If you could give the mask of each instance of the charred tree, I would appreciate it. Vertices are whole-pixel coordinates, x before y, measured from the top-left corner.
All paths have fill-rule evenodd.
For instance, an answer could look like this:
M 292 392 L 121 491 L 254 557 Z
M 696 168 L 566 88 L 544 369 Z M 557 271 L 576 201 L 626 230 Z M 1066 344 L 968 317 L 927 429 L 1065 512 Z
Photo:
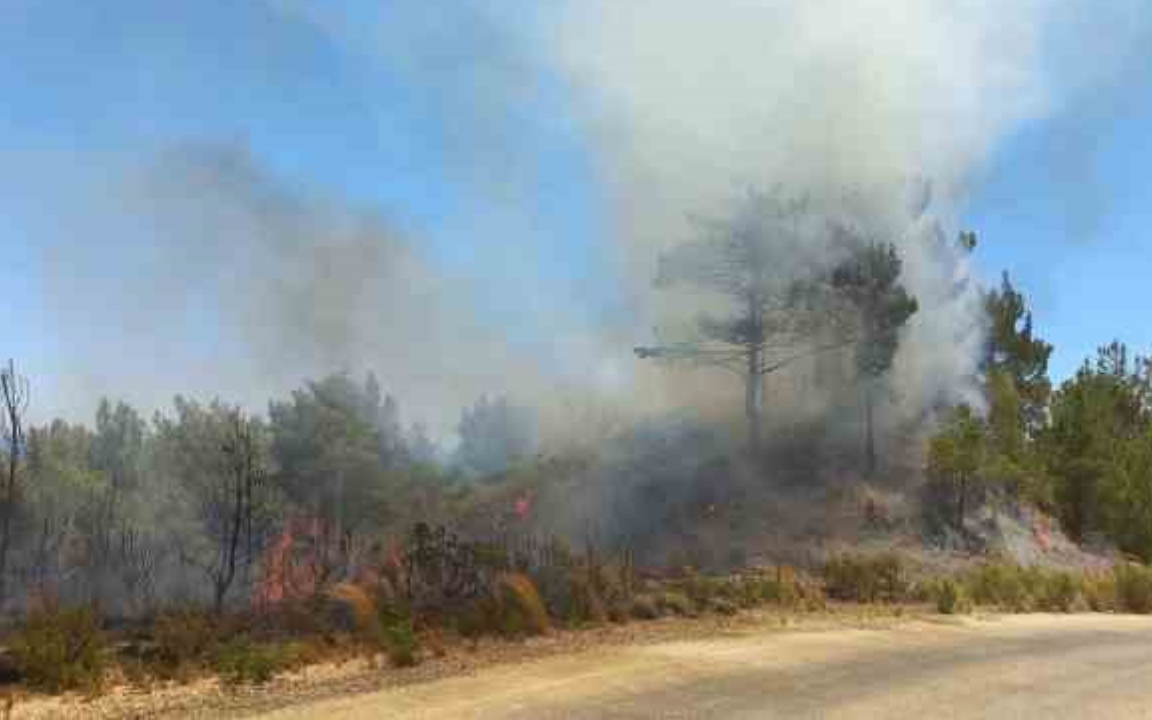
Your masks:
M 250 421 L 236 411 L 231 418 L 229 433 L 222 446 L 222 452 L 225 460 L 220 499 L 215 511 L 218 517 L 217 550 L 215 562 L 208 566 L 207 571 L 213 586 L 214 611 L 218 614 L 223 612 L 227 595 L 233 585 L 242 566 L 246 567 L 255 559 L 255 530 L 257 494 L 265 484 L 266 473 L 261 456 L 261 449 Z

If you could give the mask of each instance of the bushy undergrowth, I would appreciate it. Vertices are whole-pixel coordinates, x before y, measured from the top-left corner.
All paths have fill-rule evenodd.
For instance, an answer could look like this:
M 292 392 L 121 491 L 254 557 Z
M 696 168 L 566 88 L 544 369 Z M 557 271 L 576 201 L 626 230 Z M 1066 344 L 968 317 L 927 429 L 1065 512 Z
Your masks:
M 265 684 L 284 671 L 347 652 L 383 654 L 394 668 L 418 664 L 425 652 L 443 654 L 442 632 L 468 639 L 491 637 L 515 639 L 550 633 L 555 622 L 576 627 L 590 622 L 735 613 L 747 608 L 774 607 L 797 612 L 824 609 L 827 598 L 864 603 L 927 602 L 943 615 L 964 614 L 979 606 L 1009 612 L 1075 612 L 1080 611 L 1152 613 L 1152 568 L 1127 563 L 1105 571 L 1073 572 L 989 562 L 953 576 L 909 583 L 899 557 L 843 555 L 830 560 L 823 568 L 822 582 L 786 567 L 747 572 L 739 576 L 709 577 L 686 571 L 674 579 L 648 580 L 636 589 L 604 566 L 576 563 L 544 579 L 545 594 L 531 573 L 506 571 L 494 577 L 493 585 L 448 607 L 416 611 L 409 597 L 394 591 L 343 582 L 298 607 L 291 605 L 222 618 L 198 609 L 169 609 L 136 626 L 116 646 L 122 676 L 141 684 L 151 679 L 186 680 L 212 672 L 228 685 Z M 99 616 L 92 609 L 63 609 L 48 604 L 30 613 L 8 643 L 22 679 L 30 686 L 50 692 L 98 687 L 112 658 Z
M 965 573 L 953 580 L 968 594 L 974 604 L 1013 613 L 1042 612 L 1075 612 L 1088 610 L 1098 612 L 1152 613 L 1152 568 L 1128 563 L 1105 571 L 1070 571 L 1020 566 L 1008 563 L 987 563 Z
M 1117 567 L 1114 573 L 1115 587 L 1115 601 L 1118 607 L 1129 612 L 1141 614 L 1152 613 L 1152 568 L 1145 566 L 1130 564 L 1124 564 Z
M 952 578 L 943 578 L 933 585 L 931 593 L 937 611 L 942 614 L 948 615 L 968 613 L 971 609 L 971 602 L 963 585 Z
M 908 596 L 909 586 L 906 580 L 902 561 L 897 554 L 888 553 L 872 556 L 848 554 L 836 556 L 826 562 L 823 569 L 826 591 L 829 598 L 843 601 L 869 603 L 888 603 L 904 601 Z
M 12 639 L 10 647 L 20 674 L 28 686 L 51 692 L 96 688 L 101 684 L 105 670 L 105 639 L 101 629 L 100 615 L 92 608 L 61 608 L 52 604 L 32 610 Z
M 234 686 L 239 685 L 265 684 L 269 682 L 279 673 L 296 665 L 299 651 L 297 645 L 274 643 L 257 643 L 243 637 L 230 640 L 217 648 L 212 659 L 212 668 L 226 684 Z
M 499 578 L 495 595 L 499 627 L 502 634 L 511 636 L 548 634 L 551 629 L 551 621 L 546 607 L 535 585 L 529 577 L 520 573 L 506 573 Z
M 151 639 L 154 644 L 148 659 L 151 672 L 161 679 L 187 679 L 201 666 L 210 660 L 220 643 L 222 634 L 218 619 L 205 611 L 192 608 L 181 608 L 161 613 L 153 621 L 150 630 Z

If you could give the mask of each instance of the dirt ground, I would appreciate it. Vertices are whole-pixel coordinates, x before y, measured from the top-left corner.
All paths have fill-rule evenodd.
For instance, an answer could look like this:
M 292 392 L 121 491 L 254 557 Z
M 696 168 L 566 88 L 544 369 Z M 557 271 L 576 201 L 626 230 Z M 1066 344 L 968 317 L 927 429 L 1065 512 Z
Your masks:
M 1034 615 L 948 622 L 919 620 L 884 629 L 849 629 L 779 633 L 749 632 L 727 637 L 674 641 L 633 647 L 599 649 L 572 657 L 557 657 L 524 666 L 504 666 L 467 677 L 283 709 L 268 716 L 282 720 L 301 718 L 483 718 L 493 720 L 639 718 L 1103 718 L 1152 718 L 1152 621 L 1145 617 L 1090 615 L 1064 616 Z

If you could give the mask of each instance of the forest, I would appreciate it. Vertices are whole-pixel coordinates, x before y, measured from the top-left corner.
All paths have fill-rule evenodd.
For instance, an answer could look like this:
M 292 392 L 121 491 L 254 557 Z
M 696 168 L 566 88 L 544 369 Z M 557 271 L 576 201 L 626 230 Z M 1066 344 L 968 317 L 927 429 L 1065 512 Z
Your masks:
M 351 606 L 348 629 L 362 628 L 400 664 L 414 661 L 415 642 L 436 627 L 511 635 L 547 628 L 551 617 L 573 622 L 653 615 L 704 596 L 699 584 L 644 600 L 637 584 L 701 577 L 751 577 L 775 567 L 763 586 L 740 585 L 734 596 L 900 600 L 908 590 L 887 556 L 856 561 L 824 549 L 773 546 L 771 518 L 826 510 L 829 497 L 858 488 L 884 487 L 914 507 L 893 533 L 969 558 L 985 554 L 970 518 L 980 507 L 1028 507 L 1056 519 L 1073 541 L 1105 557 L 1152 560 L 1152 362 L 1114 340 L 1055 387 L 1047 371 L 1053 348 L 1034 325 L 1026 297 L 1005 273 L 998 285 L 978 291 L 980 344 L 966 399 L 940 397 L 911 415 L 896 412 L 901 383 L 896 362 L 913 320 L 934 321 L 904 283 L 902 251 L 921 242 L 959 263 L 980 249 L 973 233 L 949 239 L 937 224 L 912 239 L 878 240 L 867 220 L 817 204 L 749 191 L 726 219 L 691 219 L 689 240 L 659 257 L 656 290 L 670 292 L 685 285 L 707 294 L 706 309 L 635 352 L 637 363 L 654 362 L 670 376 L 704 372 L 716 388 L 741 381 L 718 415 L 692 411 L 634 421 L 569 406 L 567 443 L 549 439 L 539 420 L 543 408 L 524 406 L 502 396 L 482 397 L 460 410 L 456 439 L 433 439 L 420 423 L 408 423 L 387 378 L 340 372 L 321 377 L 260 409 L 179 395 L 151 415 L 118 399 L 103 399 L 90 423 L 28 421 L 37 397 L 36 371 L 11 361 L 0 374 L 4 466 L 0 486 L 0 595 L 23 672 L 52 660 L 29 650 L 29 642 L 87 658 L 64 638 L 122 625 L 152 627 L 151 649 L 175 668 L 190 661 L 172 648 L 172 629 L 256 638 L 331 631 L 299 628 L 301 613 L 341 627 L 331 608 Z M 817 519 L 803 531 L 833 534 L 830 521 Z M 263 662 L 246 650 L 223 665 Z

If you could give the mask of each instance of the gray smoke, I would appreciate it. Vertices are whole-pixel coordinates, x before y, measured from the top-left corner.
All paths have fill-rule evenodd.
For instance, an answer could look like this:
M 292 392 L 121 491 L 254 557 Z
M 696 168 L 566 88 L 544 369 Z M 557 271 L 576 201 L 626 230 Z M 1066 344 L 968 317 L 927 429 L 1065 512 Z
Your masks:
M 567 13 L 548 43 L 582 99 L 587 128 L 598 137 L 604 181 L 611 187 L 622 259 L 641 278 L 652 270 L 653 254 L 685 237 L 684 211 L 710 211 L 731 197 L 733 183 L 750 183 L 826 200 L 862 191 L 869 233 L 896 242 L 904 254 L 906 282 L 922 304 L 897 361 L 898 384 L 909 412 L 938 399 L 972 398 L 970 383 L 981 336 L 977 290 L 968 261 L 961 254 L 940 249 L 935 236 L 954 237 L 966 196 L 1003 143 L 1031 122 L 1057 116 L 1092 90 L 1116 81 L 1147 41 L 1150 21 L 1143 3 L 1129 1 L 1035 0 L 1007 3 L 990 0 L 804 0 L 639 1 L 581 0 L 565 4 Z M 929 216 L 916 219 L 908 211 L 908 190 L 917 176 L 930 179 L 934 202 Z M 650 295 L 636 294 L 652 318 L 662 310 Z
M 368 20 L 317 4 L 268 0 L 269 10 L 289 22 L 305 24 L 370 72 L 403 78 L 426 115 L 440 118 L 447 177 L 484 207 L 463 209 L 451 222 L 473 229 L 474 252 L 506 258 L 506 284 L 470 276 L 467 267 L 441 265 L 420 251 L 422 238 L 398 229 L 384 212 L 282 181 L 241 143 L 179 144 L 124 172 L 110 172 L 65 239 L 49 248 L 50 291 L 69 371 L 59 395 L 80 406 L 103 394 L 124 395 L 147 407 L 164 403 L 174 391 L 224 396 L 257 406 L 311 374 L 372 368 L 417 416 L 447 434 L 460 406 L 487 391 L 555 405 L 556 425 L 563 426 L 571 398 L 597 393 L 590 405 L 612 415 L 727 399 L 713 375 L 674 375 L 635 364 L 629 350 L 692 303 L 657 296 L 650 286 L 659 252 L 689 237 L 686 213 L 723 214 L 739 186 L 750 184 L 813 197 L 826 204 L 857 192 L 865 206 L 851 208 L 872 233 L 900 244 L 908 285 L 922 303 L 896 364 L 902 403 L 910 414 L 941 397 L 966 397 L 981 335 L 976 287 L 967 259 L 937 242 L 956 233 L 965 198 L 1005 140 L 1034 121 L 1057 116 L 1093 89 L 1120 82 L 1149 26 L 1138 0 L 958 0 L 709 0 L 570 0 L 525 12 L 521 3 L 469 0 L 447 7 L 400 1 Z M 610 255 L 627 312 L 593 330 L 579 322 L 578 298 L 558 296 L 538 263 L 552 251 L 545 238 L 532 236 L 541 188 L 536 153 L 515 131 L 525 114 L 566 116 L 593 155 L 611 224 L 602 250 Z M 520 338 L 482 310 L 493 294 L 532 318 L 547 337 Z M 97 237 L 121 232 L 138 246 L 127 267 L 103 274 Z M 907 209 L 918 177 L 932 180 L 932 210 L 921 218 Z

